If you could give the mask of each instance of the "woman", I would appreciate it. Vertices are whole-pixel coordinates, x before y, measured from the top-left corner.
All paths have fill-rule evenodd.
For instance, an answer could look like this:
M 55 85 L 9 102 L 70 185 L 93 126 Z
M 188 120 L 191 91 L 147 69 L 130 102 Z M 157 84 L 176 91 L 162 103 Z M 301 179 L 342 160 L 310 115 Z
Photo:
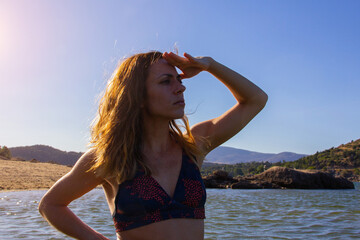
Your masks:
M 204 239 L 204 208 L 206 194 L 199 170 L 206 154 L 229 139 L 242 129 L 266 104 L 267 96 L 262 90 L 245 78 L 209 57 L 193 57 L 185 52 L 184 58 L 173 53 L 150 52 L 135 55 L 125 60 L 116 70 L 110 80 L 99 108 L 99 112 L 92 130 L 92 148 L 81 157 L 71 171 L 58 181 L 44 196 L 39 205 L 39 211 L 47 221 L 60 231 L 77 239 L 108 239 L 84 223 L 70 211 L 66 205 L 99 185 L 103 187 L 114 221 L 118 238 L 123 240 L 150 239 Z M 202 71 L 208 71 L 227 86 L 237 100 L 237 104 L 219 117 L 199 123 L 190 128 L 184 113 L 185 102 L 183 96 L 185 88 L 182 84 L 182 79 L 193 77 Z M 185 130 L 183 134 L 174 119 L 183 119 Z M 181 75 L 176 72 L 175 66 L 181 70 Z

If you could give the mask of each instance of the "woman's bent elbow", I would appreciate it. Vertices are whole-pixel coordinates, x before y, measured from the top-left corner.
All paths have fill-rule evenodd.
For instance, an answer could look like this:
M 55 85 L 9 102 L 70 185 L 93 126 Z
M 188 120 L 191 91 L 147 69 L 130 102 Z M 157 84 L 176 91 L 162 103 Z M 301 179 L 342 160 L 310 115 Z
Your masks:
M 40 214 L 44 217 L 45 217 L 46 213 L 46 208 L 47 202 L 46 204 L 46 199 L 43 198 L 45 197 L 43 197 L 40 202 L 38 206 L 38 210 Z
M 46 194 L 40 201 L 39 205 L 38 206 L 38 210 L 41 215 L 46 219 L 48 217 L 46 217 L 49 213 L 49 211 L 51 211 L 53 205 L 49 201 L 46 196 Z
M 264 91 L 263 96 L 264 94 L 263 99 L 263 106 L 264 108 L 268 100 L 268 96 Z
M 261 94 L 259 94 L 257 98 L 257 102 L 260 108 L 261 111 L 265 106 L 268 100 L 268 95 L 264 92 L 262 90 Z

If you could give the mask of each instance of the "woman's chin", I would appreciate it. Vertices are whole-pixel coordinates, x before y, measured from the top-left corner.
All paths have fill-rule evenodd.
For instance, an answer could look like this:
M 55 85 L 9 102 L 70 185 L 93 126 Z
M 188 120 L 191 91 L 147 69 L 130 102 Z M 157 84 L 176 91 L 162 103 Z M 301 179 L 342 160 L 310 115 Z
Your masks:
M 184 117 L 184 111 L 180 113 L 178 113 L 173 115 L 172 118 L 172 119 L 176 120 L 174 119 L 180 119 Z

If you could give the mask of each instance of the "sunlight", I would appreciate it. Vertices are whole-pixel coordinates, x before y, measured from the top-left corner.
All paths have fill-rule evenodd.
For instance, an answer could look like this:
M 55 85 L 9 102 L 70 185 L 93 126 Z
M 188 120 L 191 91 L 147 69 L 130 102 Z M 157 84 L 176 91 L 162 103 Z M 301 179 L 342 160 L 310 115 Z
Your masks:
M 5 45 L 6 47 L 5 36 L 7 35 L 6 33 L 7 31 L 6 27 L 7 27 L 4 22 L 5 21 L 0 21 L 0 54 L 1 52 L 0 57 L 3 56 L 5 49 L 6 51 L 6 49 Z
M 4 61 L 10 57 L 11 48 L 11 40 L 12 38 L 11 27 L 13 27 L 13 24 L 11 24 L 10 17 L 9 17 L 5 15 L 0 15 L 0 64 L 4 64 Z

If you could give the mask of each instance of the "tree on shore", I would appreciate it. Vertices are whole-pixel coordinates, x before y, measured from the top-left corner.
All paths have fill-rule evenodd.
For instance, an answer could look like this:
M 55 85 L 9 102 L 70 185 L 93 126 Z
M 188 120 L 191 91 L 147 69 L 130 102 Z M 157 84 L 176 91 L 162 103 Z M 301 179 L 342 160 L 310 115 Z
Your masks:
M 11 153 L 9 149 L 5 146 L 1 147 L 0 145 L 0 156 L 2 156 L 6 158 L 11 159 L 12 155 L 11 157 Z

